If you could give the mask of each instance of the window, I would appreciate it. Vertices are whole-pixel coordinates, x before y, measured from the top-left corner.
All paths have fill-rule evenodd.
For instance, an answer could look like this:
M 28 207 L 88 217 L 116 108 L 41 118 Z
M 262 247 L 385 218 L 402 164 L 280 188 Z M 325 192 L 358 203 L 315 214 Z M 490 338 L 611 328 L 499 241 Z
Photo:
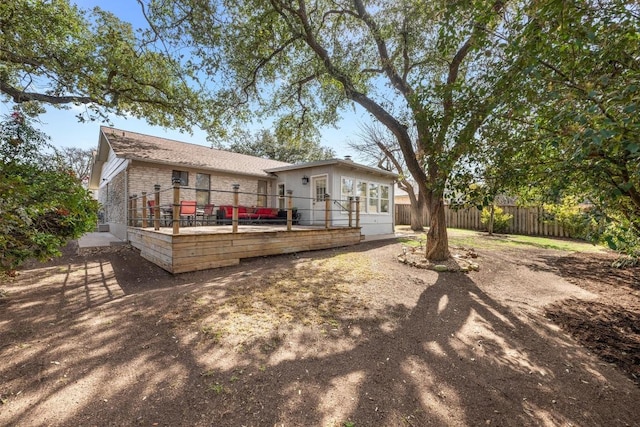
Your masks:
M 324 177 L 315 177 L 313 181 L 314 181 L 315 185 L 315 201 L 318 202 L 323 202 L 325 199 L 325 194 L 327 194 L 327 180 L 326 176 L 322 176 Z
M 349 207 L 349 197 L 354 196 L 354 192 L 355 182 L 353 178 L 347 177 L 342 177 L 341 182 L 341 190 L 340 203 L 344 212 L 348 211 Z
M 367 212 L 371 213 L 379 213 L 379 185 L 375 183 L 369 183 L 369 194 L 367 206 L 368 206 Z
M 172 182 L 173 180 L 174 179 L 180 179 L 180 185 L 183 186 L 188 186 L 189 184 L 188 179 L 189 175 L 187 171 L 172 170 Z
M 389 193 L 390 187 L 387 185 L 380 185 L 381 194 L 380 197 L 380 212 L 383 213 L 389 213 Z
M 261 207 L 265 207 L 267 204 L 267 181 L 259 180 L 257 184 L 257 191 L 258 195 L 257 200 L 257 206 Z
M 357 195 L 360 199 L 360 211 L 373 214 L 382 213 L 388 214 L 390 209 L 390 187 L 389 185 L 372 182 L 357 181 Z
M 204 207 L 205 205 L 210 203 L 210 175 L 206 174 L 196 173 L 196 199 L 198 207 Z
M 360 199 L 360 211 L 362 212 L 366 212 L 367 202 L 367 183 L 365 182 L 358 182 L 357 187 L 357 195 Z
M 286 204 L 285 193 L 285 184 L 281 183 L 283 184 L 278 184 L 278 208 L 281 210 L 285 209 Z

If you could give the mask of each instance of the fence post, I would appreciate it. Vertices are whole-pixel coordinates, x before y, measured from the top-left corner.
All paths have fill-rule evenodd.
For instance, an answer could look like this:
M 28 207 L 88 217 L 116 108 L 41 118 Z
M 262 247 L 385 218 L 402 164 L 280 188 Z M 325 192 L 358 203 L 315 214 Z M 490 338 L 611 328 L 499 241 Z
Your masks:
M 153 217 L 154 217 L 154 230 L 159 230 L 160 226 L 160 205 L 159 207 L 160 199 L 160 185 L 155 183 L 154 188 L 154 197 L 155 197 Z
M 240 185 L 236 183 L 232 185 L 232 187 L 234 192 L 233 199 L 232 222 L 232 233 L 237 233 L 238 229 L 238 215 L 239 195 L 239 191 Z
M 138 226 L 137 219 L 137 194 L 133 194 L 132 203 L 132 224 L 133 228 Z
M 330 216 L 330 195 L 328 194 L 324 194 L 325 206 L 325 228 L 329 228 Z
M 360 226 L 360 197 L 358 196 L 355 197 L 356 209 L 356 228 L 359 228 Z
M 287 195 L 287 231 L 291 231 L 292 229 L 292 223 L 293 217 L 292 210 L 293 204 L 292 199 L 292 195 L 293 191 L 292 190 L 288 190 L 286 191 Z
M 147 195 L 146 191 L 142 191 L 142 227 L 145 228 L 147 227 Z
M 353 196 L 349 196 L 348 199 L 348 225 L 350 229 L 352 227 L 353 211 Z
M 180 210 L 180 186 L 181 182 L 180 178 L 176 177 L 172 179 L 173 190 L 172 223 L 173 230 L 173 234 L 179 234 Z

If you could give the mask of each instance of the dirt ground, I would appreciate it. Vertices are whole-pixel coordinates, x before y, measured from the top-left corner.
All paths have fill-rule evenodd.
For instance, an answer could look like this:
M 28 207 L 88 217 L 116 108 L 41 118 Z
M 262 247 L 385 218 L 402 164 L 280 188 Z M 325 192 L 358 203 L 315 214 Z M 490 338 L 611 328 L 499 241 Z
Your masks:
M 609 267 L 612 255 L 573 253 L 535 248 L 477 249 L 479 271 L 438 273 L 398 263 L 402 248 L 398 241 L 379 241 L 348 248 L 248 260 L 238 266 L 173 276 L 144 260 L 126 246 L 79 257 L 71 244 L 63 257 L 49 263 L 28 265 L 17 277 L 0 283 L 5 293 L 0 302 L 0 425 L 17 426 L 439 426 L 639 426 L 640 418 L 640 267 L 620 271 Z

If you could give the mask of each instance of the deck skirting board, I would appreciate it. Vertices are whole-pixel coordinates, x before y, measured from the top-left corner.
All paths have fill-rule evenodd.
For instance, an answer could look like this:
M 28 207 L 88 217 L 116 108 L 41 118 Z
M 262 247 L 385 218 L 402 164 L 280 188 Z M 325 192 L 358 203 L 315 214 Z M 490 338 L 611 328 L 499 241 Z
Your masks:
M 361 242 L 360 228 L 301 229 L 289 231 L 256 231 L 237 233 L 206 232 L 203 228 L 202 233 L 173 235 L 151 229 L 129 228 L 128 234 L 131 245 L 139 250 L 142 257 L 174 274 L 239 264 L 240 259 L 263 256 L 284 254 L 354 245 Z

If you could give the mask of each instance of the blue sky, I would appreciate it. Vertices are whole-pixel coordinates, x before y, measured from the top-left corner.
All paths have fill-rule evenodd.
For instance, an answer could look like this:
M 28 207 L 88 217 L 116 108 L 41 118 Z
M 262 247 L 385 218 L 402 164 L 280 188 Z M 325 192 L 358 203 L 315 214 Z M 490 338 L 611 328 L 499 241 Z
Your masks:
M 58 147 L 66 147 L 93 148 L 97 146 L 100 125 L 110 125 L 106 123 L 95 122 L 79 123 L 76 117 L 79 109 L 61 110 L 46 106 L 48 112 L 40 116 L 41 128 L 51 139 L 52 144 Z M 336 128 L 324 128 L 321 133 L 321 145 L 333 148 L 339 158 L 350 154 L 358 160 L 358 153 L 353 152 L 347 145 L 347 141 L 356 141 L 359 130 L 359 124 L 364 121 L 365 114 L 360 108 L 357 113 L 352 110 L 344 112 L 343 119 Z M 193 129 L 193 135 L 185 134 L 175 130 L 151 126 L 141 120 L 113 116 L 109 119 L 114 127 L 141 133 L 209 146 L 206 133 L 198 129 Z M 121 19 L 131 23 L 136 28 L 146 26 L 138 4 L 135 0 L 74 0 L 73 2 L 83 9 L 90 9 L 96 6 L 113 13 Z M 0 115 L 10 114 L 11 110 L 11 105 L 3 103 L 0 107 Z

